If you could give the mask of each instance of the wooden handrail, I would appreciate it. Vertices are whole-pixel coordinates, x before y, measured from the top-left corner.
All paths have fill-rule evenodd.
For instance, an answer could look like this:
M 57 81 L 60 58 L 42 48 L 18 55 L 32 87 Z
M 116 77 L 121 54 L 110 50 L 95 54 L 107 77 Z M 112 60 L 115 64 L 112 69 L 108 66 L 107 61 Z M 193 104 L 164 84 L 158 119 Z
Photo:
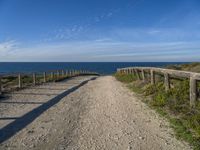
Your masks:
M 24 87 L 25 82 L 23 78 L 25 76 L 27 76 L 31 78 L 32 80 L 31 79 L 28 83 L 33 85 L 34 87 L 37 83 L 37 82 L 38 77 L 41 81 L 42 78 L 42 83 L 45 83 L 51 81 L 59 81 L 64 79 L 68 77 L 72 77 L 82 75 L 99 75 L 99 74 L 95 72 L 86 71 L 82 72 L 84 71 L 67 70 L 55 70 L 53 71 L 49 71 L 33 73 L 22 73 L 8 74 L 0 75 L 0 97 L 5 91 L 3 87 L 4 87 L 2 82 L 3 80 L 1 79 L 4 79 L 8 77 L 15 77 L 16 82 L 17 80 L 17 85 L 11 85 L 20 89 Z
M 151 67 L 129 67 L 125 68 L 121 68 L 117 70 L 125 70 L 125 71 L 134 69 L 142 71 L 142 70 L 147 71 L 153 70 L 154 71 L 158 73 L 164 73 L 162 74 L 167 73 L 169 73 L 167 74 L 179 77 L 188 78 L 192 77 L 196 79 L 196 80 L 200 80 L 200 73 L 191 72 L 185 71 L 176 70 L 168 69 L 161 68 Z
M 165 90 L 168 91 L 170 87 L 170 77 L 182 78 L 186 78 L 190 80 L 190 106 L 193 107 L 194 107 L 197 99 L 197 81 L 199 81 L 200 79 L 200 73 L 191 72 L 185 71 L 176 70 L 160 68 L 152 67 L 129 67 L 125 68 L 121 68 L 117 69 L 117 72 L 122 73 L 129 74 L 134 72 L 137 77 L 139 76 L 138 73 L 140 72 L 142 75 L 143 80 L 145 80 L 145 72 L 148 72 L 150 75 L 151 84 L 155 84 L 155 75 L 156 73 L 163 74 L 164 78 L 164 80 Z

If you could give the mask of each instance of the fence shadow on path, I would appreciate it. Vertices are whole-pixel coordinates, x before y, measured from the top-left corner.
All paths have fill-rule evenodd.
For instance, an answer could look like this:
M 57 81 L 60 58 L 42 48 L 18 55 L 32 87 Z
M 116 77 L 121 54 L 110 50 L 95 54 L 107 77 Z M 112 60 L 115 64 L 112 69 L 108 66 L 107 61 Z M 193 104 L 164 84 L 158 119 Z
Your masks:
M 13 136 L 18 132 L 24 128 L 29 124 L 32 122 L 44 112 L 56 104 L 63 98 L 76 90 L 87 83 L 87 82 L 91 80 L 94 80 L 98 77 L 94 77 L 92 78 L 87 80 L 80 83 L 79 85 L 75 86 L 68 90 L 62 93 L 51 99 L 47 102 L 43 104 L 29 112 L 18 118 L 9 124 L 4 127 L 0 129 L 0 143 L 2 143 L 4 142 Z

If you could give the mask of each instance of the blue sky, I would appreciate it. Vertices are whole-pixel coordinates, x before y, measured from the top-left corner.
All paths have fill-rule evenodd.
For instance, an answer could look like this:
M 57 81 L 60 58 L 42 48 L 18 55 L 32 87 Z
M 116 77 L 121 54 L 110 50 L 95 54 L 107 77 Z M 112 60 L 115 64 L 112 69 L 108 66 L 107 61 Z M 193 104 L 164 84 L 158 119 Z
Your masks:
M 143 61 L 200 61 L 200 0 L 0 0 L 0 61 L 65 61 L 63 62 L 72 61 L 88 61 Z

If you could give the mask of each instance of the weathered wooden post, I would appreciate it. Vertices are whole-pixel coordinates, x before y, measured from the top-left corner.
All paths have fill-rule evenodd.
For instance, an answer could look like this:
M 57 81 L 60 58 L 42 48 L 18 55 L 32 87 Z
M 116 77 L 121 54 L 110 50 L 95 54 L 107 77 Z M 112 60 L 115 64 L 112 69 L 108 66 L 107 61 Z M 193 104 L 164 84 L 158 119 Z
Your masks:
M 73 76 L 73 70 L 71 70 L 71 76 Z
M 191 107 L 195 107 L 195 105 L 197 97 L 197 82 L 195 78 L 191 77 L 190 78 L 190 105 Z
M 138 80 L 140 80 L 140 76 L 138 71 L 139 70 L 135 69 L 136 77 L 137 75 Z
M 144 69 L 141 70 L 142 76 L 142 80 L 145 81 L 145 74 Z
M 54 72 L 51 72 L 51 78 L 53 81 L 54 77 Z
M 33 73 L 33 84 L 35 87 L 36 83 L 36 75 L 37 74 Z
M 43 79 L 44 81 L 42 82 L 46 83 L 46 72 L 44 72 L 43 75 Z
M 127 69 L 129 75 L 130 73 L 131 75 L 130 68 Z
M 2 90 L 3 92 L 2 87 L 2 77 L 0 75 L 0 95 L 2 95 Z
M 135 77 L 136 74 L 134 67 L 133 69 L 132 67 L 132 72 Z
M 151 78 L 151 84 L 155 84 L 155 74 L 153 70 L 150 70 Z
M 133 67 L 131 70 L 132 74 L 135 74 Z
M 73 70 L 70 70 L 70 75 L 72 78 L 73 74 Z
M 18 74 L 18 87 L 21 88 L 22 88 L 22 85 L 21 74 Z
M 62 70 L 62 75 L 64 78 L 65 75 L 64 70 Z
M 169 74 L 168 73 L 164 73 L 164 79 L 165 91 L 168 91 L 170 88 L 170 83 Z
M 59 70 L 57 70 L 57 78 L 59 78 L 59 77 L 60 73 L 59 75 Z

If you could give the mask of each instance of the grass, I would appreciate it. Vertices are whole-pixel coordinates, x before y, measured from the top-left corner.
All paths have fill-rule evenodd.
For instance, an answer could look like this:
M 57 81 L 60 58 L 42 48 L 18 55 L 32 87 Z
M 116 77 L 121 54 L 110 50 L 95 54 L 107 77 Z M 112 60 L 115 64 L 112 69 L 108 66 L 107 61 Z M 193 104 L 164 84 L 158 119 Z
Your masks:
M 176 80 L 172 80 L 173 88 L 171 88 L 167 93 L 165 90 L 163 82 L 159 79 L 158 79 L 156 84 L 154 85 L 153 85 L 148 82 L 144 82 L 140 80 L 137 80 L 137 77 L 133 75 L 128 74 L 130 75 L 116 73 L 115 75 L 116 79 L 127 84 L 130 89 L 135 92 L 138 93 L 146 99 L 148 98 L 148 100 L 144 100 L 144 102 L 148 104 L 151 108 L 155 109 L 160 115 L 168 119 L 172 128 L 174 129 L 176 137 L 180 139 L 184 140 L 191 144 L 195 150 L 200 150 L 200 102 L 197 102 L 197 104 L 196 108 L 191 109 L 189 105 L 189 81 L 187 80 L 178 81 Z M 198 86 L 200 87 L 199 83 Z

